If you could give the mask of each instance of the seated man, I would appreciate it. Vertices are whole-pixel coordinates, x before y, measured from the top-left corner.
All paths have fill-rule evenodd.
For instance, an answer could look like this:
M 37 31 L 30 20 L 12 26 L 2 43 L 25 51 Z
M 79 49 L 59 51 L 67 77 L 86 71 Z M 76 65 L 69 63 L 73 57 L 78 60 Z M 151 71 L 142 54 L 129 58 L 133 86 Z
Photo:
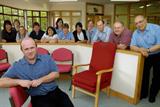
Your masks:
M 111 29 L 110 27 L 106 26 L 105 25 L 104 21 L 103 20 L 99 20 L 98 22 L 97 20 L 97 30 L 93 38 L 92 43 L 92 44 L 97 41 L 108 42 L 109 40 L 109 35 L 110 35 L 112 30 Z
M 37 52 L 37 46 L 35 42 L 32 38 L 26 38 L 22 40 L 21 45 L 21 49 L 24 55 L 24 57 L 17 62 L 15 62 L 11 68 L 4 74 L 0 80 L 0 87 L 7 87 L 20 86 L 26 88 L 26 90 L 31 97 L 31 102 L 33 107 L 73 107 L 73 105 L 69 98 L 67 94 L 60 90 L 55 82 L 55 79 L 59 77 L 59 73 L 57 72 L 57 68 L 55 63 L 49 55 L 38 55 Z
M 125 49 L 129 46 L 131 41 L 132 33 L 131 31 L 124 27 L 124 23 L 120 21 L 116 21 L 114 24 L 113 28 L 113 32 L 111 34 L 109 38 L 109 42 L 112 42 L 116 44 L 118 49 Z

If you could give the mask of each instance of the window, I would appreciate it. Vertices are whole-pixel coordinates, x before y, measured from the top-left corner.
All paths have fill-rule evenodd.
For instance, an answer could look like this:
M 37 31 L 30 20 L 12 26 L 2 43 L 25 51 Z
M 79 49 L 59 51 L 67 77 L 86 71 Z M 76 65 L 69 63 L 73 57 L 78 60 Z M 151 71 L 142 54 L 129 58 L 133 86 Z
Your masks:
M 45 31 L 48 25 L 48 13 L 45 11 L 34 11 L 28 10 L 27 13 L 27 19 L 28 27 L 28 31 L 32 31 L 32 25 L 34 22 L 38 22 L 41 26 L 41 28 L 44 32 Z
M 53 20 L 55 26 L 56 21 L 58 18 L 62 18 L 64 22 L 64 23 L 68 23 L 69 25 L 70 31 L 74 31 L 75 29 L 75 24 L 80 21 L 81 21 L 81 11 L 55 11 L 53 12 L 54 18 L 54 22 Z
M 9 7 L 3 7 L 4 11 L 4 14 L 11 14 L 11 8 Z
M 1 5 L 0 8 L 0 13 L 3 13 L 3 10 Z
M 4 19 L 5 20 L 9 20 L 13 23 L 14 20 L 17 19 L 19 20 L 22 26 L 27 26 L 28 31 L 30 32 L 32 30 L 32 26 L 33 22 L 37 22 L 40 23 L 42 30 L 46 30 L 46 29 L 48 25 L 48 13 L 47 11 L 43 11 L 29 10 L 24 10 L 16 8 L 14 8 L 6 6 L 0 5 L 0 30 L 4 29 L 3 28 Z M 27 25 L 25 25 L 25 21 L 27 22 Z M 26 15 L 27 18 L 25 19 L 25 13 Z
M 128 16 L 129 18 L 128 14 L 129 6 L 125 4 L 119 4 L 121 5 L 116 5 L 115 8 L 116 9 L 115 14 L 115 20 L 119 20 L 123 21 L 125 26 L 128 27 Z
M 0 14 L 0 32 L 3 28 L 3 15 Z
M 136 28 L 134 24 L 134 20 L 135 16 L 139 15 L 140 14 L 145 15 L 143 16 L 147 17 L 147 21 L 151 23 L 159 24 L 160 26 L 160 2 L 158 1 L 146 1 L 142 2 L 132 3 L 119 4 L 115 4 L 115 12 L 114 19 L 116 20 L 118 19 L 124 22 L 127 28 L 128 26 L 133 32 Z

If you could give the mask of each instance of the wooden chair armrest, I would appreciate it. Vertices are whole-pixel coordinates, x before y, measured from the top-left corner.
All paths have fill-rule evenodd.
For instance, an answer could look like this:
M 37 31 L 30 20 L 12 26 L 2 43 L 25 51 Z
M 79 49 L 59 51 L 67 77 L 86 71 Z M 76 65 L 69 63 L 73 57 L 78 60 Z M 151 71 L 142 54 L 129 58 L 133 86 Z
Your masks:
M 96 75 L 100 75 L 107 72 L 112 72 L 113 70 L 113 68 L 109 69 L 107 69 L 98 71 L 96 74 Z
M 73 68 L 77 68 L 83 66 L 89 66 L 91 64 L 80 64 L 78 65 L 73 65 Z
M 89 64 L 78 64 L 80 65 L 75 65 L 71 66 L 73 67 L 73 70 L 72 75 L 76 74 L 77 72 L 78 67 L 87 66 L 91 65 Z

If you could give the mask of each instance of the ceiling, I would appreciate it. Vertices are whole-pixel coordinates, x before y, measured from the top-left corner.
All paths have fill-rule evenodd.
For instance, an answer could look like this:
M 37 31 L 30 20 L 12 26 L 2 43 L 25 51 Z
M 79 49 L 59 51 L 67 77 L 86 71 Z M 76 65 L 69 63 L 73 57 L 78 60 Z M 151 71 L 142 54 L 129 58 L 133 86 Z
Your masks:
M 111 2 L 110 0 L 78 0 L 78 2 L 90 2 L 90 3 L 99 3 L 99 4 L 105 4 L 105 3 L 115 3 L 115 2 Z M 140 1 L 156 1 L 156 0 L 140 0 Z M 130 1 L 130 0 L 127 0 Z M 49 1 L 49 0 L 48 0 Z M 117 3 L 117 2 L 116 3 Z M 121 2 L 122 3 L 122 2 Z
M 125 3 L 123 2 L 112 2 L 109 0 L 78 0 L 78 2 L 82 2 L 95 3 L 100 4 L 113 3 Z M 28 1 L 37 2 L 41 2 L 45 3 L 43 2 L 49 3 L 49 0 L 23 0 L 26 1 L 30 2 Z M 160 1 L 158 0 L 139 0 L 142 1 Z M 131 0 L 127 0 L 129 1 Z M 52 3 L 53 3 L 53 2 L 52 1 Z M 63 1 L 63 3 L 64 3 L 64 2 Z

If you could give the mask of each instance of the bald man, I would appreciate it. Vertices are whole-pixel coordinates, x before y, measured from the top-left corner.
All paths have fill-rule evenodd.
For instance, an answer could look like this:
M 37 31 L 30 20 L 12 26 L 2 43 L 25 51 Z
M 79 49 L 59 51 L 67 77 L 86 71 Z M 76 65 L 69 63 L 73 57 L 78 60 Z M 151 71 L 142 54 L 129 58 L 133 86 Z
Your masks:
M 8 71 L 4 74 L 0 80 L 0 87 L 7 87 L 20 86 L 25 88 L 28 93 L 31 97 L 31 99 L 32 107 L 73 107 L 73 105 L 68 96 L 68 95 L 59 89 L 58 86 L 54 80 L 59 77 L 59 73 L 57 71 L 57 67 L 55 63 L 52 58 L 48 55 L 41 55 L 37 54 L 37 46 L 34 40 L 33 39 L 28 37 L 28 38 L 23 39 L 21 43 L 21 49 L 24 55 L 24 57 L 17 62 L 14 63 Z
M 141 91 L 141 99 L 145 98 L 148 96 L 149 86 L 150 69 L 153 67 L 153 76 L 152 83 L 150 89 L 149 98 L 149 102 L 153 103 L 154 102 L 155 102 L 157 94 L 158 94 L 160 87 L 160 26 L 155 24 L 147 23 L 147 19 L 143 16 L 141 15 L 139 15 L 135 17 L 135 24 L 137 28 L 137 30 L 135 30 L 132 36 L 131 43 L 131 47 L 130 45 L 131 50 L 138 52 L 140 52 L 145 58 L 144 68 L 143 75 Z

